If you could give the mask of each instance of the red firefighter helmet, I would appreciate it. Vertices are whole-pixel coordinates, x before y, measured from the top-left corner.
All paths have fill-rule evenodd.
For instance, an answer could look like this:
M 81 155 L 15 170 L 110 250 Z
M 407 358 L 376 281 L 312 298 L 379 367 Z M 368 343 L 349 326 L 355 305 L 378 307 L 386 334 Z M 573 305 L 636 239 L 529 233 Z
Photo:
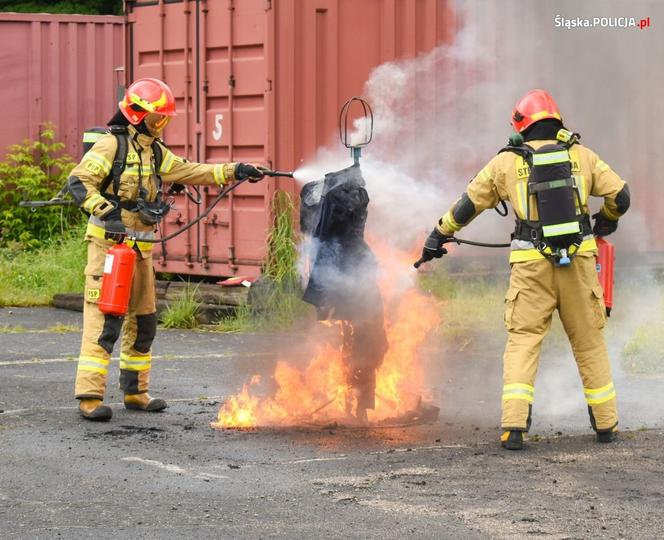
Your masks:
M 175 116 L 175 100 L 171 89 L 163 81 L 152 78 L 143 78 L 132 83 L 126 90 L 123 100 L 118 104 L 120 110 L 132 125 L 138 125 L 150 113 L 154 113 L 166 116 Z
M 562 120 L 557 104 L 548 92 L 540 89 L 535 89 L 530 91 L 517 102 L 512 113 L 511 123 L 515 130 L 520 133 L 534 123 L 540 120 L 550 118 Z

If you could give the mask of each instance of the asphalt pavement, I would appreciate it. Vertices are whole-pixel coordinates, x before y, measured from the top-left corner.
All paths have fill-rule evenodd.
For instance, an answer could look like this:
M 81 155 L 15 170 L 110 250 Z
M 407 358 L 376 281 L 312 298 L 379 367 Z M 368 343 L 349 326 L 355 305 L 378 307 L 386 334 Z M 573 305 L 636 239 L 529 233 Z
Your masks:
M 244 430 L 217 430 L 210 427 L 221 405 L 254 373 L 269 375 L 284 354 L 297 364 L 300 334 L 226 334 L 170 330 L 160 331 L 155 343 L 152 394 L 168 399 L 170 406 L 164 413 L 152 414 L 124 410 L 117 384 L 109 384 L 107 399 L 115 413 L 110 423 L 90 423 L 78 417 L 72 390 L 80 338 L 81 314 L 53 309 L 0 308 L 0 513 L 0 538 L 180 538 L 657 538 L 664 529 L 664 428 L 662 378 L 616 374 L 622 422 L 618 443 L 598 445 L 589 427 L 580 384 L 568 352 L 544 350 L 532 431 L 525 452 L 511 452 L 498 448 L 501 349 L 482 341 L 426 349 L 429 390 L 441 412 L 438 421 L 423 425 L 363 429 L 339 426 Z M 109 380 L 117 381 L 117 363 L 114 359 Z

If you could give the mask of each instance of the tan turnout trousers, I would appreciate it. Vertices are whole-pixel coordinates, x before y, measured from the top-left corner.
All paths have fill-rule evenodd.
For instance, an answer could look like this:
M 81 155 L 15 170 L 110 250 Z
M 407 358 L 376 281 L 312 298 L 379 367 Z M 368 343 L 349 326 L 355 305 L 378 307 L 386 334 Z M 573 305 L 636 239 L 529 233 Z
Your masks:
M 120 387 L 125 394 L 144 393 L 148 391 L 151 363 L 151 347 L 156 331 L 155 283 L 151 252 L 137 253 L 136 264 L 132 285 L 128 314 L 124 318 L 105 315 L 97 308 L 106 252 L 113 242 L 88 237 L 88 261 L 85 271 L 85 292 L 83 334 L 75 387 L 75 398 L 96 398 L 103 399 L 107 380 L 108 369 L 114 345 L 122 332 L 120 356 Z M 133 246 L 133 242 L 127 240 L 128 245 Z
M 510 283 L 505 299 L 505 325 L 508 331 L 508 340 L 504 354 L 504 384 L 502 398 L 502 429 L 507 430 L 528 430 L 530 422 L 530 408 L 534 398 L 534 383 L 538 366 L 542 341 L 549 331 L 554 310 L 558 310 L 560 318 L 571 345 L 582 381 L 593 427 L 600 431 L 613 429 L 617 424 L 616 395 L 612 380 L 610 363 L 602 329 L 605 324 L 605 309 L 602 290 L 597 277 L 595 255 L 589 251 L 578 254 L 569 267 L 556 267 L 548 260 L 534 260 L 512 264 Z

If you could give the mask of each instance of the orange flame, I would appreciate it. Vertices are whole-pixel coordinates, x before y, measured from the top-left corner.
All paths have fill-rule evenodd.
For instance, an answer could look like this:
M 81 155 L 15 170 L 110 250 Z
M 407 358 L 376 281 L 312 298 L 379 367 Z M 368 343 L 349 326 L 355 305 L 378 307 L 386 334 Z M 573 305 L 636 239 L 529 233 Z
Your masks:
M 288 426 L 335 421 L 348 421 L 354 398 L 354 390 L 348 383 L 348 369 L 343 356 L 343 323 L 322 321 L 322 325 L 334 333 L 334 338 L 319 345 L 317 352 L 305 369 L 300 369 L 283 360 L 278 361 L 273 375 L 277 390 L 272 397 L 259 398 L 249 390 L 259 381 L 253 380 L 224 404 L 213 427 L 228 428 L 243 428 L 261 426 Z M 389 246 L 379 245 L 374 241 L 371 246 L 380 262 L 381 279 L 379 284 L 385 307 L 385 326 L 389 347 L 376 374 L 376 396 L 375 409 L 367 411 L 370 423 L 397 417 L 413 409 L 425 390 L 421 351 L 423 343 L 430 331 L 440 323 L 438 302 L 417 289 L 412 282 L 412 255 L 397 252 Z

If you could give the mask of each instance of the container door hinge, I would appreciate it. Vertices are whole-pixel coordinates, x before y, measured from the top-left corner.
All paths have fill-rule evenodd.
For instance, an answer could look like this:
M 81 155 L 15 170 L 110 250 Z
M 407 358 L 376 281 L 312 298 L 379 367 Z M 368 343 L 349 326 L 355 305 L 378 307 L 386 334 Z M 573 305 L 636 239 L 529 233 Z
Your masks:
M 268 79 L 266 81 L 267 85 L 266 92 L 271 92 L 272 90 L 272 80 Z
M 266 0 L 265 4 L 265 11 L 270 11 L 272 8 L 272 0 Z
M 235 86 L 236 81 L 234 75 L 230 75 L 228 79 L 228 86 L 234 88 Z

